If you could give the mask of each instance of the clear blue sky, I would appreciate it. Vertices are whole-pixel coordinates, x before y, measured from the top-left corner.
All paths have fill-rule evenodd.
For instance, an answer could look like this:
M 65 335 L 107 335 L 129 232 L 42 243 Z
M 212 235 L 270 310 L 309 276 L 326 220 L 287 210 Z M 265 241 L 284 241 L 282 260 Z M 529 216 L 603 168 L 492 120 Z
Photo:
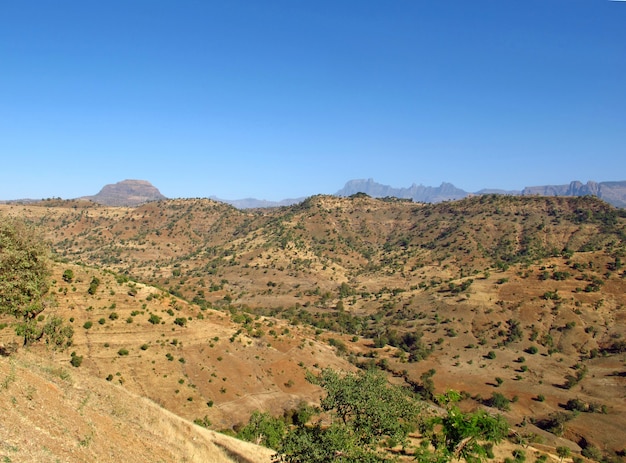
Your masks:
M 409 187 L 412 183 L 435 186 L 445 181 L 471 192 L 484 187 L 515 189 L 535 185 L 568 183 L 572 180 L 626 180 L 626 2 L 603 0 L 246 0 L 73 0 L 2 0 L 0 6 L 0 199 L 59 197 L 70 198 L 97 193 L 103 185 L 126 179 L 148 179 L 168 197 L 202 197 L 279 199 L 337 192 L 349 179 L 368 178 L 397 187 Z

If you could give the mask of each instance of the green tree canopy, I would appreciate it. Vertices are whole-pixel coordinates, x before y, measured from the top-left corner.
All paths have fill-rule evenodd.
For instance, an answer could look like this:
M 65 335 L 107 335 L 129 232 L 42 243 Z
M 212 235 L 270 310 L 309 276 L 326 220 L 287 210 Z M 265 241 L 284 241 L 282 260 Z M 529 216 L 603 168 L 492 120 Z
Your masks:
M 409 396 L 404 388 L 389 384 L 381 371 L 371 370 L 363 372 L 342 374 L 330 369 L 325 369 L 318 376 L 309 375 L 309 381 L 322 387 L 326 394 L 320 402 L 322 414 L 315 423 L 298 426 L 290 430 L 278 449 L 277 461 L 292 463 L 305 462 L 309 463 L 336 462 L 384 462 L 391 461 L 390 455 L 384 451 L 384 447 L 406 443 L 409 432 L 414 428 L 419 410 L 418 403 Z
M 491 415 L 482 409 L 472 413 L 462 413 L 456 404 L 460 398 L 460 394 L 455 391 L 450 391 L 437 397 L 439 403 L 446 408 L 446 414 L 423 418 L 420 427 L 424 438 L 422 447 L 417 450 L 417 457 L 418 461 L 437 463 L 463 459 L 469 463 L 475 463 L 485 460 L 488 451 L 482 442 L 497 443 L 508 435 L 508 422 L 500 415 Z
M 36 328 L 36 317 L 46 308 L 50 274 L 49 259 L 49 249 L 42 237 L 36 230 L 22 221 L 15 219 L 2 218 L 0 222 L 0 313 L 12 315 L 21 320 L 17 328 L 18 334 L 24 336 L 25 345 L 35 340 L 42 336 L 43 331 Z

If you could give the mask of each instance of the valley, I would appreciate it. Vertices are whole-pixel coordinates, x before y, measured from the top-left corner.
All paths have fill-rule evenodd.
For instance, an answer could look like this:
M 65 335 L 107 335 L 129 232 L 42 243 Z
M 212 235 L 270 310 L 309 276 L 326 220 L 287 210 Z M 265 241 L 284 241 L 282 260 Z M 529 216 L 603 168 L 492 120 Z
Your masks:
M 519 197 L 487 195 L 434 204 L 423 204 L 394 198 L 374 199 L 362 193 L 345 198 L 319 195 L 285 208 L 240 210 L 209 199 L 160 200 L 135 207 L 108 207 L 81 200 L 50 200 L 37 203 L 0 205 L 0 217 L 20 217 L 42 230 L 54 253 L 51 293 L 56 302 L 43 313 L 58 315 L 73 326 L 72 346 L 58 350 L 39 342 L 27 348 L 29 355 L 40 356 L 57 365 L 144 398 L 189 421 L 201 420 L 215 431 L 241 428 L 255 409 L 281 415 L 303 403 L 316 404 L 321 390 L 306 380 L 307 372 L 319 373 L 325 367 L 351 372 L 371 365 L 386 372 L 391 383 L 407 385 L 427 399 L 453 388 L 463 394 L 462 409 L 484 408 L 504 415 L 511 426 L 513 443 L 553 455 L 556 447 L 565 446 L 582 459 L 623 461 L 626 438 L 626 273 L 622 264 L 626 254 L 626 213 L 593 197 Z M 5 316 L 0 341 L 5 346 L 20 344 Z

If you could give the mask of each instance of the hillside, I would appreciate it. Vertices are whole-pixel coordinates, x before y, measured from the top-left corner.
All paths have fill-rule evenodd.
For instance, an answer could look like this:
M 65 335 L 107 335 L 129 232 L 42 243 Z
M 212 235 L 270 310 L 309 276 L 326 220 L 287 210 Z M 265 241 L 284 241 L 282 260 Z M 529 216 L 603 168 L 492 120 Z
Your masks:
M 423 394 L 454 388 L 466 392 L 466 407 L 483 407 L 496 390 L 511 401 L 505 414 L 520 436 L 539 445 L 566 445 L 589 456 L 599 451 L 615 459 L 624 448 L 626 423 L 626 360 L 623 338 L 626 334 L 626 280 L 623 266 L 626 223 L 624 213 L 595 198 L 483 196 L 429 206 L 395 199 L 378 200 L 360 194 L 347 198 L 316 196 L 294 206 L 271 210 L 241 210 L 209 200 L 166 200 L 132 208 L 110 208 L 79 201 L 52 201 L 34 205 L 2 205 L 0 213 L 26 217 L 45 229 L 60 260 L 55 272 L 58 312 L 74 321 L 74 351 L 85 358 L 80 369 L 110 380 L 190 420 L 207 416 L 216 430 L 240 424 L 256 408 L 282 413 L 303 400 L 315 402 L 319 391 L 304 380 L 304 373 L 329 365 L 343 370 L 373 363 L 388 371 L 394 381 L 410 385 Z M 69 268 L 77 275 L 72 283 L 64 282 L 60 275 Z M 94 275 L 101 281 L 95 296 L 87 292 Z M 69 353 L 56 356 L 59 363 L 69 365 Z M 424 374 L 432 370 L 432 392 Z
M 0 453 L 4 461 L 21 462 L 82 462 L 86 461 L 111 462 L 127 461 L 140 462 L 169 461 L 190 462 L 243 463 L 270 462 L 272 451 L 207 430 L 182 419 L 147 399 L 131 393 L 125 388 L 109 383 L 70 366 L 47 361 L 31 352 L 23 351 L 8 358 L 0 356 L 0 409 L 3 417 L 0 429 Z

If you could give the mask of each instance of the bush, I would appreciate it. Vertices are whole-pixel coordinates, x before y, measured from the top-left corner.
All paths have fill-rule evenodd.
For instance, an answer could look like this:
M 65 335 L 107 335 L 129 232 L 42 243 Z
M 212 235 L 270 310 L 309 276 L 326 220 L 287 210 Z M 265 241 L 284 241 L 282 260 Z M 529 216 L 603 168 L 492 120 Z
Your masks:
M 151 314 L 148 321 L 152 324 L 158 324 L 161 322 L 161 318 L 155 314 Z
M 581 451 L 581 454 L 586 457 L 597 461 L 602 461 L 603 459 L 603 455 L 600 449 L 591 445 L 589 445 Z
M 100 284 L 100 280 L 96 277 L 94 276 L 91 281 L 89 286 L 88 293 L 91 295 L 95 295 Z
M 79 356 L 74 352 L 72 352 L 70 362 L 72 366 L 77 368 L 81 366 L 83 360 L 83 356 Z
M 62 278 L 65 282 L 70 283 L 73 281 L 74 277 L 74 272 L 70 269 L 66 269 L 63 274 L 62 277 Z
M 118 355 L 123 356 L 125 356 L 129 355 L 129 351 L 127 350 L 128 349 L 122 348 L 118 350 Z
M 491 398 L 486 401 L 487 406 L 496 408 L 503 411 L 507 411 L 510 410 L 510 400 L 506 398 L 503 394 L 497 392 L 493 392 Z
M 205 428 L 209 428 L 211 426 L 211 422 L 206 415 L 202 418 L 197 418 L 193 420 L 194 424 Z
M 88 321 L 84 323 L 83 327 L 86 329 L 90 329 L 93 325 L 92 321 Z
M 516 463 L 523 463 L 526 459 L 526 455 L 524 451 L 520 449 L 514 449 L 512 453 Z

